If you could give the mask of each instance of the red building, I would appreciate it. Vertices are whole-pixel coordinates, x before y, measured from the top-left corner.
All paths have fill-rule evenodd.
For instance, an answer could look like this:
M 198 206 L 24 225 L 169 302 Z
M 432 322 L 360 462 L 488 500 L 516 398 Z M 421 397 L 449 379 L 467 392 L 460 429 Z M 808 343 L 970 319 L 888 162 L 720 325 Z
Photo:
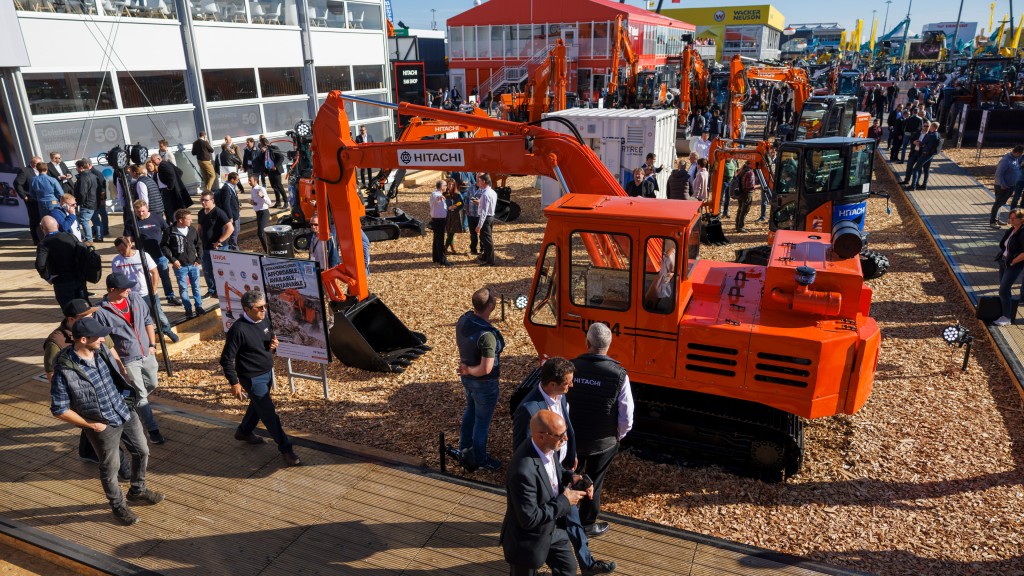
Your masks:
M 609 78 L 617 16 L 621 16 L 634 50 L 640 57 L 640 69 L 651 69 L 664 64 L 669 56 L 678 56 L 682 50 L 684 37 L 693 36 L 695 26 L 626 4 L 604 0 L 489 0 L 448 20 L 449 77 L 452 85 L 465 95 L 476 87 L 482 96 L 507 84 L 525 80 L 531 65 L 543 59 L 559 37 L 567 46 L 570 90 L 581 92 L 585 99 L 590 99 L 606 86 Z

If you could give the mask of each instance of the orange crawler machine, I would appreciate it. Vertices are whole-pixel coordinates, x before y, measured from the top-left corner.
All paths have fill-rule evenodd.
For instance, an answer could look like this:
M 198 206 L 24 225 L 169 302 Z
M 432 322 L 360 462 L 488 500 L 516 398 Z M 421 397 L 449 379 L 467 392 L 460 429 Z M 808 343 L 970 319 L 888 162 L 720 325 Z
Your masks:
M 357 167 L 486 170 L 551 177 L 561 183 L 565 194 L 545 210 L 547 222 L 525 315 L 525 326 L 541 359 L 554 356 L 573 357 L 585 351 L 585 332 L 593 322 L 606 323 L 615 335 L 609 354 L 628 369 L 636 403 L 636 429 L 632 436 L 662 444 L 666 442 L 757 468 L 768 477 L 797 472 L 803 456 L 802 419 L 856 413 L 871 391 L 880 344 L 880 330 L 869 314 L 872 291 L 864 283 L 858 257 L 840 258 L 828 233 L 778 230 L 767 266 L 700 260 L 700 202 L 626 197 L 620 185 L 578 135 L 565 135 L 539 127 L 403 104 L 398 112 L 478 124 L 507 135 L 489 138 L 361 144 L 352 143 L 341 93 L 331 92 L 316 119 L 313 148 L 315 186 L 321 222 L 333 217 L 343 264 L 323 272 L 324 285 L 336 315 L 330 345 L 342 362 L 367 369 L 399 371 L 403 354 L 421 355 L 425 338 L 407 328 L 367 287 L 360 243 L 354 237 L 362 207 L 354 186 Z M 522 385 L 537 379 L 536 370 Z

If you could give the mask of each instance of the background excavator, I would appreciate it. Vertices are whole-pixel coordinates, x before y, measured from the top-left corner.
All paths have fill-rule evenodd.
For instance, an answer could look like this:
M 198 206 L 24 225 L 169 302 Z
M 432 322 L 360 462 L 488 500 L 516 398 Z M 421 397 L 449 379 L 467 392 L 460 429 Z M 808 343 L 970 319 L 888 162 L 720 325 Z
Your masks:
M 798 472 L 803 458 L 803 419 L 855 413 L 865 404 L 872 387 L 882 336 L 870 315 L 871 289 L 864 284 L 858 258 L 842 258 L 829 233 L 778 231 L 767 267 L 699 259 L 700 202 L 625 197 L 621 187 L 567 119 L 545 118 L 571 126 L 571 135 L 562 134 L 537 126 L 474 116 L 468 121 L 504 133 L 502 137 L 355 145 L 343 103 L 346 98 L 388 107 L 393 105 L 345 96 L 335 90 L 328 95 L 314 122 L 313 163 L 317 208 L 321 221 L 334 220 L 343 263 L 321 273 L 335 318 L 329 341 L 343 363 L 371 370 L 394 371 L 425 351 L 425 337 L 408 329 L 379 299 L 369 294 L 357 232 L 364 207 L 357 194 L 356 170 L 360 167 L 484 170 L 546 176 L 559 182 L 565 194 L 545 210 L 547 223 L 526 308 L 525 325 L 540 358 L 575 356 L 585 351 L 585 332 L 593 322 L 605 322 L 615 335 L 609 354 L 630 372 L 636 404 L 634 436 L 642 442 L 666 443 L 754 468 L 773 478 Z M 452 121 L 456 113 L 401 103 L 398 112 Z M 534 371 L 522 385 L 536 382 L 540 371 Z M 323 240 L 330 229 L 320 227 Z
M 637 83 L 639 67 L 639 56 L 634 49 L 627 29 L 624 25 L 622 17 L 616 16 L 613 34 L 612 57 L 612 64 L 610 70 L 610 77 L 607 85 L 608 95 L 605 102 L 605 107 L 624 107 L 628 108 L 635 107 L 637 95 Z M 620 69 L 624 63 L 626 67 L 624 79 Z
M 502 101 L 510 115 L 515 119 L 533 122 L 539 121 L 545 112 L 565 110 L 567 106 L 566 92 L 568 79 L 566 47 L 561 39 L 557 39 L 547 56 L 541 63 L 531 70 L 522 91 L 501 94 Z

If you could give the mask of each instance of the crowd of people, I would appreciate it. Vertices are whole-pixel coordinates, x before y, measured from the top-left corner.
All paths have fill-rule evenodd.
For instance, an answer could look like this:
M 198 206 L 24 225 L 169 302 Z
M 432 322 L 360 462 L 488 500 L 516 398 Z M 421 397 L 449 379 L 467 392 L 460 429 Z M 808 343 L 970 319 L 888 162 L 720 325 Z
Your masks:
M 491 177 L 488 173 L 452 172 L 449 177 L 439 180 L 429 198 L 430 226 L 432 233 L 432 262 L 445 268 L 453 265 L 448 259 L 449 254 L 455 255 L 462 254 L 455 245 L 456 236 L 468 231 L 469 237 L 469 253 L 476 256 L 477 263 L 481 266 L 496 266 L 493 227 L 498 201 L 498 196 L 492 185 Z
M 593 323 L 586 333 L 586 352 L 571 361 L 560 357 L 547 358 L 539 371 L 536 385 L 513 395 L 509 408 L 513 418 L 513 452 L 507 466 L 506 483 L 507 507 L 499 539 L 512 574 L 530 575 L 546 563 L 556 576 L 575 575 L 578 567 L 584 575 L 614 573 L 616 563 L 595 559 L 589 551 L 588 540 L 608 532 L 610 524 L 599 521 L 601 494 L 605 477 L 622 441 L 633 425 L 633 399 L 627 370 L 607 354 L 612 342 L 612 330 L 605 324 Z M 504 335 L 489 321 L 496 305 L 496 294 L 486 287 L 473 293 L 471 310 L 464 313 L 456 323 L 455 335 L 460 361 L 457 372 L 465 389 L 466 406 L 461 423 L 459 442 L 460 461 L 469 469 L 501 470 L 502 462 L 487 450 L 491 422 L 498 400 Z

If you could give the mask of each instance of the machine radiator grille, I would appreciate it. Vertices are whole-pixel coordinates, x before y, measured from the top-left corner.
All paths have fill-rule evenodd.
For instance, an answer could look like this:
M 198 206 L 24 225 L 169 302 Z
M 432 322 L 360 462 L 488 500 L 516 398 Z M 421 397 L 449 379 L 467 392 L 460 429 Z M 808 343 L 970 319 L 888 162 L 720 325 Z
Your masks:
M 811 372 L 804 367 L 811 366 L 811 360 L 806 358 L 762 352 L 758 352 L 757 357 L 761 360 L 768 360 L 772 362 L 757 362 L 755 366 L 756 370 L 754 377 L 755 381 L 777 384 L 802 388 L 808 388 Z
M 734 368 L 739 363 L 736 359 L 739 353 L 736 349 L 697 343 L 688 343 L 687 347 L 691 352 L 687 352 L 685 370 L 730 377 L 736 377 L 736 372 Z

